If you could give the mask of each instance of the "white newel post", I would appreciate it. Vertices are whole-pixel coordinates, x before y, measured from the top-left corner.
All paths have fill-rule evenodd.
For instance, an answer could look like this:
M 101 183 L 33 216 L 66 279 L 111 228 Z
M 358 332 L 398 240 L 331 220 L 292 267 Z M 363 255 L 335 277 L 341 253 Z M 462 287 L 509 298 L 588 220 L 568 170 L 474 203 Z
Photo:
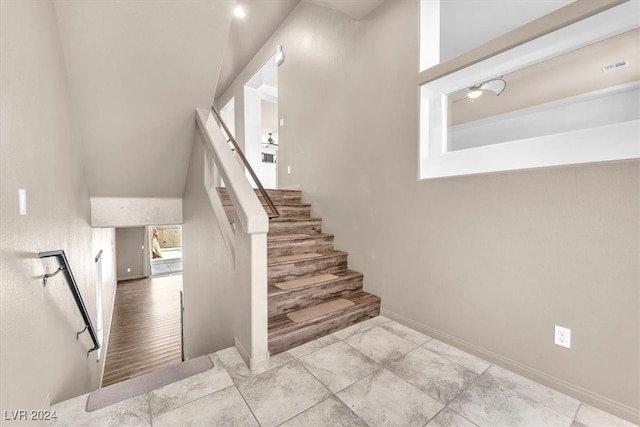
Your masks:
M 267 264 L 267 233 L 259 232 L 252 234 L 247 233 L 242 227 L 236 227 L 235 236 L 235 259 L 236 287 L 240 295 L 241 311 L 245 313 L 246 325 L 244 321 L 236 335 L 236 347 L 245 359 L 252 370 L 262 368 L 268 361 L 268 349 Z M 237 216 L 235 224 L 239 224 Z

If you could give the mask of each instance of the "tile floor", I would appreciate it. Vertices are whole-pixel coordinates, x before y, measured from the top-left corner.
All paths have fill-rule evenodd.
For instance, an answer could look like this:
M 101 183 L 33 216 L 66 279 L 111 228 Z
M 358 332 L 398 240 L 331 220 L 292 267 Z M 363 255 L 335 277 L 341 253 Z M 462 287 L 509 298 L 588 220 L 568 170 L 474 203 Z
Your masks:
M 90 413 L 84 411 L 87 395 L 54 405 L 58 418 L 53 426 L 263 426 L 304 427 L 341 426 L 516 427 L 520 426 L 541 427 L 549 426 L 590 427 L 635 426 L 630 423 L 431 338 L 384 317 L 378 317 L 272 357 L 269 368 L 258 372 L 250 372 L 236 350 L 229 348 L 210 355 L 214 363 L 213 369 L 101 410 Z
M 176 248 L 161 248 L 162 258 L 151 258 L 151 276 L 161 276 L 179 274 L 183 272 L 182 247 L 178 247 Z
M 183 269 L 183 263 L 182 258 L 168 259 L 161 258 L 159 259 L 151 259 L 151 276 L 153 277 L 176 274 L 182 273 Z

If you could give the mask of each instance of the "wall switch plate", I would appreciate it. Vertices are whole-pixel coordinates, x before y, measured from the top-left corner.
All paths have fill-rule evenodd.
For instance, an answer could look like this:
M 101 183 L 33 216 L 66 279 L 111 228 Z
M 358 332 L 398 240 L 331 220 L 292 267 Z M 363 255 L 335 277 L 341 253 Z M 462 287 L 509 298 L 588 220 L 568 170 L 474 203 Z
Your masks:
M 127 272 L 131 272 L 131 268 L 127 268 Z
M 287 173 L 290 174 L 291 174 L 292 169 L 291 166 L 288 166 L 287 169 Z
M 144 250 L 145 246 L 144 248 L 144 245 L 141 245 L 141 250 Z
M 284 126 L 284 118 L 280 118 L 279 126 L 282 127 Z
M 26 215 L 27 213 L 27 199 L 26 190 L 22 189 L 18 189 L 19 203 L 19 215 Z
M 571 329 L 567 328 L 561 326 L 555 325 L 555 335 L 554 342 L 555 344 L 563 347 L 570 348 L 571 344 Z

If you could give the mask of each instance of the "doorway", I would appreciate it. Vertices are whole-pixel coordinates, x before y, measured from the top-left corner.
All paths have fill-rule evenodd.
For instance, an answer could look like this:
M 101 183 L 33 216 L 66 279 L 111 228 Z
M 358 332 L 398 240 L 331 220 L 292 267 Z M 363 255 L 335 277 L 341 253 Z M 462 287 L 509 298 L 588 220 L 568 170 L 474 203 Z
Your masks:
M 278 87 L 278 78 L 276 58 L 278 54 L 274 54 L 263 66 L 247 83 L 244 88 L 245 140 L 245 155 L 254 171 L 265 188 L 277 188 L 277 162 L 279 144 Z M 247 174 L 254 187 L 258 187 Z
M 147 234 L 150 240 L 148 245 L 151 249 L 149 252 L 149 264 L 150 278 L 178 274 L 182 274 L 183 269 L 182 252 L 182 230 L 180 225 L 161 225 L 155 226 L 147 227 Z
M 103 387 L 159 369 L 182 361 L 183 351 L 182 300 L 181 295 L 183 290 L 182 273 L 182 230 L 180 225 L 159 225 L 157 226 L 144 226 L 116 229 L 116 262 L 118 277 L 107 349 L 105 356 L 105 364 L 101 387 Z M 101 286 L 101 282 L 97 280 L 96 287 Z M 96 263 L 96 271 L 101 267 Z

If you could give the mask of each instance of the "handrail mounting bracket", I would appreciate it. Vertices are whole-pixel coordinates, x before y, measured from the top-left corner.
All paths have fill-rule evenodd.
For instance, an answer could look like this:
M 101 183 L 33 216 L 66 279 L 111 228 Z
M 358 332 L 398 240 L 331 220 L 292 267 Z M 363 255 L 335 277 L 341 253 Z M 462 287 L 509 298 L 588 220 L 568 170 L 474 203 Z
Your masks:
M 60 266 L 55 272 L 46 274 L 43 277 L 43 286 L 46 286 L 48 279 L 55 276 L 62 271 L 64 271 L 64 267 L 62 266 Z

